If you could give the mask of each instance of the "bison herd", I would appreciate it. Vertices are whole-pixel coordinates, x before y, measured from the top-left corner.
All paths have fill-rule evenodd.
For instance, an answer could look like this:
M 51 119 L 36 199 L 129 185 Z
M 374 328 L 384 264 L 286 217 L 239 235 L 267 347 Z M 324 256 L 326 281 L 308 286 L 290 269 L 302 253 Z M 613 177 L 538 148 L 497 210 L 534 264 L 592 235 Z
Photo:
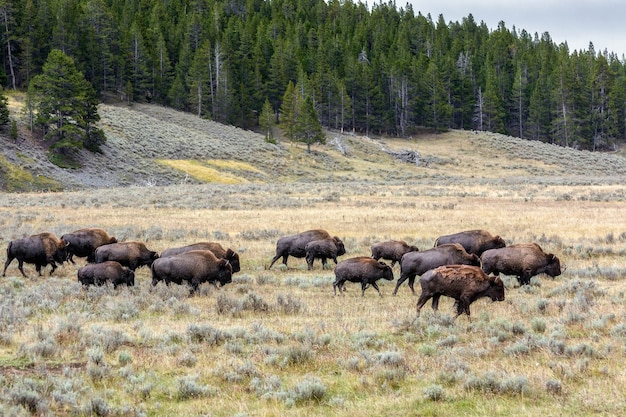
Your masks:
M 324 230 L 318 229 L 283 237 L 277 240 L 275 254 L 270 263 L 269 270 L 280 257 L 286 267 L 288 257 L 305 258 L 309 270 L 313 269 L 314 259 L 320 259 L 323 269 L 331 258 L 336 265 L 333 292 L 343 294 L 345 281 L 360 283 L 362 296 L 370 285 L 381 295 L 377 282 L 379 279 L 394 280 L 393 267 L 397 262 L 400 266 L 400 275 L 393 292 L 395 296 L 402 283 L 408 279 L 408 287 L 415 295 L 414 284 L 416 276 L 420 277 L 421 294 L 417 303 L 417 314 L 428 300 L 432 299 L 432 308 L 437 311 L 439 298 L 443 295 L 455 299 L 456 317 L 464 313 L 470 316 L 470 304 L 479 298 L 486 297 L 496 301 L 504 300 L 504 284 L 499 277 L 500 273 L 516 276 L 521 285 L 529 284 L 531 277 L 544 273 L 552 277 L 562 274 L 560 262 L 556 255 L 545 253 L 537 243 L 507 245 L 503 239 L 483 230 L 472 230 L 439 237 L 432 248 L 421 251 L 403 241 L 393 240 L 376 243 L 371 246 L 371 256 L 358 256 L 338 262 L 337 257 L 346 254 L 344 243 Z M 151 269 L 153 287 L 160 282 L 190 285 L 193 294 L 203 282 L 223 286 L 232 281 L 232 274 L 240 271 L 239 254 L 215 242 L 202 242 L 182 247 L 165 249 L 160 255 L 148 249 L 144 243 L 135 241 L 119 242 L 101 228 L 85 228 L 58 237 L 52 233 L 46 232 L 9 242 L 3 276 L 12 260 L 17 259 L 19 269 L 24 277 L 23 262 L 33 264 L 41 277 L 41 268 L 51 264 L 51 275 L 58 265 L 66 261 L 74 263 L 74 257 L 85 257 L 88 263 L 77 271 L 78 281 L 84 285 L 135 285 L 135 269 L 145 265 Z M 381 259 L 391 261 L 391 265 L 385 264 Z

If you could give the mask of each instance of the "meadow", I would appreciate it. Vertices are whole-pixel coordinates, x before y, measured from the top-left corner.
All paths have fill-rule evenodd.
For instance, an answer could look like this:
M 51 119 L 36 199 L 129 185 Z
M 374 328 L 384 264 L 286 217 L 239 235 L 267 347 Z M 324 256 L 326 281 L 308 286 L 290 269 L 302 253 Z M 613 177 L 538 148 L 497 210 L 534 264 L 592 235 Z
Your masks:
M 24 266 L 29 278 L 21 278 L 15 260 L 0 283 L 0 415 L 156 416 L 403 415 L 437 416 L 620 415 L 626 405 L 626 345 L 625 222 L 626 199 L 619 177 L 514 175 L 529 167 L 513 166 L 507 178 L 486 177 L 460 171 L 446 177 L 435 172 L 389 181 L 318 182 L 113 188 L 87 191 L 0 195 L 0 234 L 3 246 L 12 239 L 47 230 L 61 235 L 82 227 L 102 227 L 120 240 L 142 240 L 155 251 L 203 240 L 217 241 L 241 254 L 242 269 L 225 288 L 204 285 L 194 297 L 185 286 L 152 286 L 149 269 L 138 269 L 135 288 L 81 287 L 75 278 L 84 258 L 37 278 L 33 265 Z M 452 299 L 442 298 L 438 314 L 427 304 L 418 319 L 415 313 L 416 298 L 405 283 L 394 298 L 391 294 L 395 281 L 379 281 L 383 298 L 370 288 L 362 298 L 359 285 L 347 283 L 345 296 L 332 296 L 333 268 L 308 271 L 303 259 L 289 258 L 289 269 L 278 265 L 267 271 L 278 237 L 320 227 L 343 239 L 348 253 L 339 259 L 368 254 L 371 243 L 398 238 L 427 250 L 439 235 L 477 228 L 501 235 L 508 244 L 534 241 L 561 259 L 566 271 L 558 277 L 535 276 L 529 286 L 520 287 L 514 277 L 505 277 L 506 300 L 494 303 L 484 298 L 472 304 L 472 317 L 453 318 Z

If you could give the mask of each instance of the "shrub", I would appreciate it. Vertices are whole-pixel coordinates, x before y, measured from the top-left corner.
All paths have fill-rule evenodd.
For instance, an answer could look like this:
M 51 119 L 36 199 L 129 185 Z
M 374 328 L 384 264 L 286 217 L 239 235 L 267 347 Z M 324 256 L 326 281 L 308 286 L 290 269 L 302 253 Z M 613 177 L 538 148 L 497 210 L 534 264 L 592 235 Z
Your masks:
M 423 392 L 426 399 L 430 401 L 441 401 L 445 399 L 445 391 L 442 386 L 437 384 L 433 384 L 425 388 Z
M 192 398 L 204 397 L 209 396 L 216 395 L 217 391 L 215 388 L 208 385 L 199 385 L 197 381 L 199 376 L 195 376 L 188 376 L 180 378 L 177 381 L 178 386 L 176 396 L 180 400 L 186 400 Z

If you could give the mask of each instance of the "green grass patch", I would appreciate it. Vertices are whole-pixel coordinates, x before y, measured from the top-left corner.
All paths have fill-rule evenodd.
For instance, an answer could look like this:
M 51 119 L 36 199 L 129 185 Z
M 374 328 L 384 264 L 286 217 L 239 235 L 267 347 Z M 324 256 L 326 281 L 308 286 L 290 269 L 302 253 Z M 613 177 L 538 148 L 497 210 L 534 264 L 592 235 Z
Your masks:
M 61 191 L 63 188 L 59 182 L 43 176 L 38 175 L 34 175 L 24 169 L 9 162 L 5 157 L 0 155 L 0 189 L 9 192 L 51 191 Z

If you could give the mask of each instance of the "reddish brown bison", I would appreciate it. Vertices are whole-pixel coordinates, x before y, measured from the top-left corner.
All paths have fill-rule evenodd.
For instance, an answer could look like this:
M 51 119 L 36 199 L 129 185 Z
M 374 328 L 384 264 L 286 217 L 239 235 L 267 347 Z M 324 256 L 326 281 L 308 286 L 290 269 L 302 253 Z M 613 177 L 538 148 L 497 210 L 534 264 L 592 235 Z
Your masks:
M 232 278 L 232 267 L 226 259 L 217 258 L 213 252 L 208 250 L 195 250 L 164 258 L 160 258 L 154 261 L 151 267 L 152 275 L 152 285 L 156 286 L 159 281 L 165 281 L 166 284 L 174 283 L 179 284 L 186 282 L 192 287 L 192 293 L 196 291 L 200 284 L 207 282 L 211 283 L 217 286 L 215 282 L 219 282 L 221 286 L 231 282 Z
M 18 259 L 18 268 L 23 276 L 26 277 L 23 268 L 23 263 L 34 264 L 38 275 L 42 277 L 41 268 L 49 264 L 52 268 L 49 275 L 51 275 L 57 267 L 57 262 L 61 264 L 67 259 L 67 242 L 58 238 L 55 234 L 49 232 L 45 232 L 25 238 L 14 240 L 9 243 L 7 249 L 7 258 L 2 275 L 6 277 L 6 270 L 13 259 Z
M 391 261 L 391 267 L 400 262 L 403 255 L 409 252 L 419 251 L 418 247 L 412 245 L 408 245 L 405 241 L 395 240 L 388 240 L 390 241 L 380 242 L 371 246 L 371 257 L 375 260 L 383 259 Z
M 65 234 L 60 237 L 70 244 L 67 249 L 68 261 L 75 263 L 73 259 L 74 256 L 87 258 L 87 262 L 94 262 L 95 253 L 95 249 L 106 244 L 117 243 L 117 239 L 111 236 L 104 230 L 100 228 L 83 228 L 70 233 Z
M 101 286 L 111 281 L 115 289 L 119 285 L 135 286 L 135 275 L 132 270 L 123 266 L 118 261 L 104 261 L 106 262 L 95 264 L 89 264 L 79 269 L 77 275 L 78 281 L 85 286 L 94 285 Z
M 346 281 L 353 282 L 361 282 L 362 297 L 366 288 L 370 285 L 375 288 L 380 296 L 382 296 L 378 287 L 376 281 L 380 279 L 393 280 L 394 278 L 391 267 L 383 262 L 376 261 L 370 257 L 357 257 L 344 260 L 338 263 L 335 269 L 336 280 L 333 284 L 334 294 L 336 295 L 338 287 L 340 293 L 345 290 L 343 287 Z
M 403 256 L 400 263 L 401 267 L 401 276 L 398 280 L 393 295 L 396 295 L 399 287 L 405 280 L 409 280 L 409 286 L 413 294 L 415 294 L 414 283 L 416 275 L 422 275 L 427 271 L 443 265 L 462 264 L 467 265 L 480 266 L 480 258 L 474 254 L 468 254 L 460 244 L 457 243 L 453 244 L 445 244 L 424 251 L 414 252 L 409 252 Z
M 465 312 L 470 318 L 470 304 L 482 297 L 488 297 L 495 301 L 502 301 L 505 297 L 505 290 L 503 282 L 499 277 L 489 276 L 484 273 L 480 267 L 465 265 L 450 265 L 438 267 L 425 273 L 419 278 L 422 291 L 417 303 L 417 315 L 419 316 L 421 308 L 432 297 L 432 309 L 437 311 L 439 299 L 442 295 L 455 299 L 455 305 L 457 309 L 455 318 Z
M 306 244 L 312 241 L 331 237 L 327 230 L 320 229 L 307 231 L 293 235 L 283 237 L 278 240 L 276 246 L 276 254 L 273 258 L 268 269 L 270 269 L 277 260 L 282 257 L 282 262 L 286 267 L 288 257 L 291 256 L 298 258 L 303 258 L 307 255 L 305 250 Z
M 500 236 L 493 236 L 488 231 L 482 230 L 470 230 L 453 234 L 441 236 L 435 241 L 435 246 L 439 246 L 443 244 L 457 243 L 461 244 L 468 253 L 480 256 L 485 250 L 501 248 L 506 246 L 506 244 Z
M 96 248 L 94 258 L 96 263 L 101 263 L 107 261 L 116 261 L 134 271 L 139 267 L 144 265 L 150 267 L 154 260 L 158 258 L 157 252 L 148 250 L 144 243 L 140 242 L 132 241 L 130 242 L 120 242 L 104 245 Z
M 537 243 L 530 243 L 528 244 L 515 244 L 504 248 L 487 250 L 481 255 L 482 267 L 483 271 L 488 274 L 492 273 L 496 275 L 500 273 L 516 276 L 521 285 L 526 285 L 530 283 L 530 278 L 543 272 L 553 278 L 561 274 L 560 260 L 553 254 L 545 253 Z
M 311 241 L 305 245 L 305 257 L 309 270 L 313 270 L 313 263 L 315 259 L 321 259 L 323 269 L 326 267 L 327 259 L 332 259 L 337 265 L 337 257 L 346 254 L 344 243 L 336 236 L 323 239 Z
M 232 272 L 235 273 L 240 271 L 240 261 L 239 254 L 230 249 L 225 249 L 219 242 L 199 242 L 188 246 L 167 249 L 160 254 L 160 258 L 164 258 L 180 254 L 194 250 L 209 250 L 215 254 L 217 258 L 222 258 L 228 260 L 232 267 Z

